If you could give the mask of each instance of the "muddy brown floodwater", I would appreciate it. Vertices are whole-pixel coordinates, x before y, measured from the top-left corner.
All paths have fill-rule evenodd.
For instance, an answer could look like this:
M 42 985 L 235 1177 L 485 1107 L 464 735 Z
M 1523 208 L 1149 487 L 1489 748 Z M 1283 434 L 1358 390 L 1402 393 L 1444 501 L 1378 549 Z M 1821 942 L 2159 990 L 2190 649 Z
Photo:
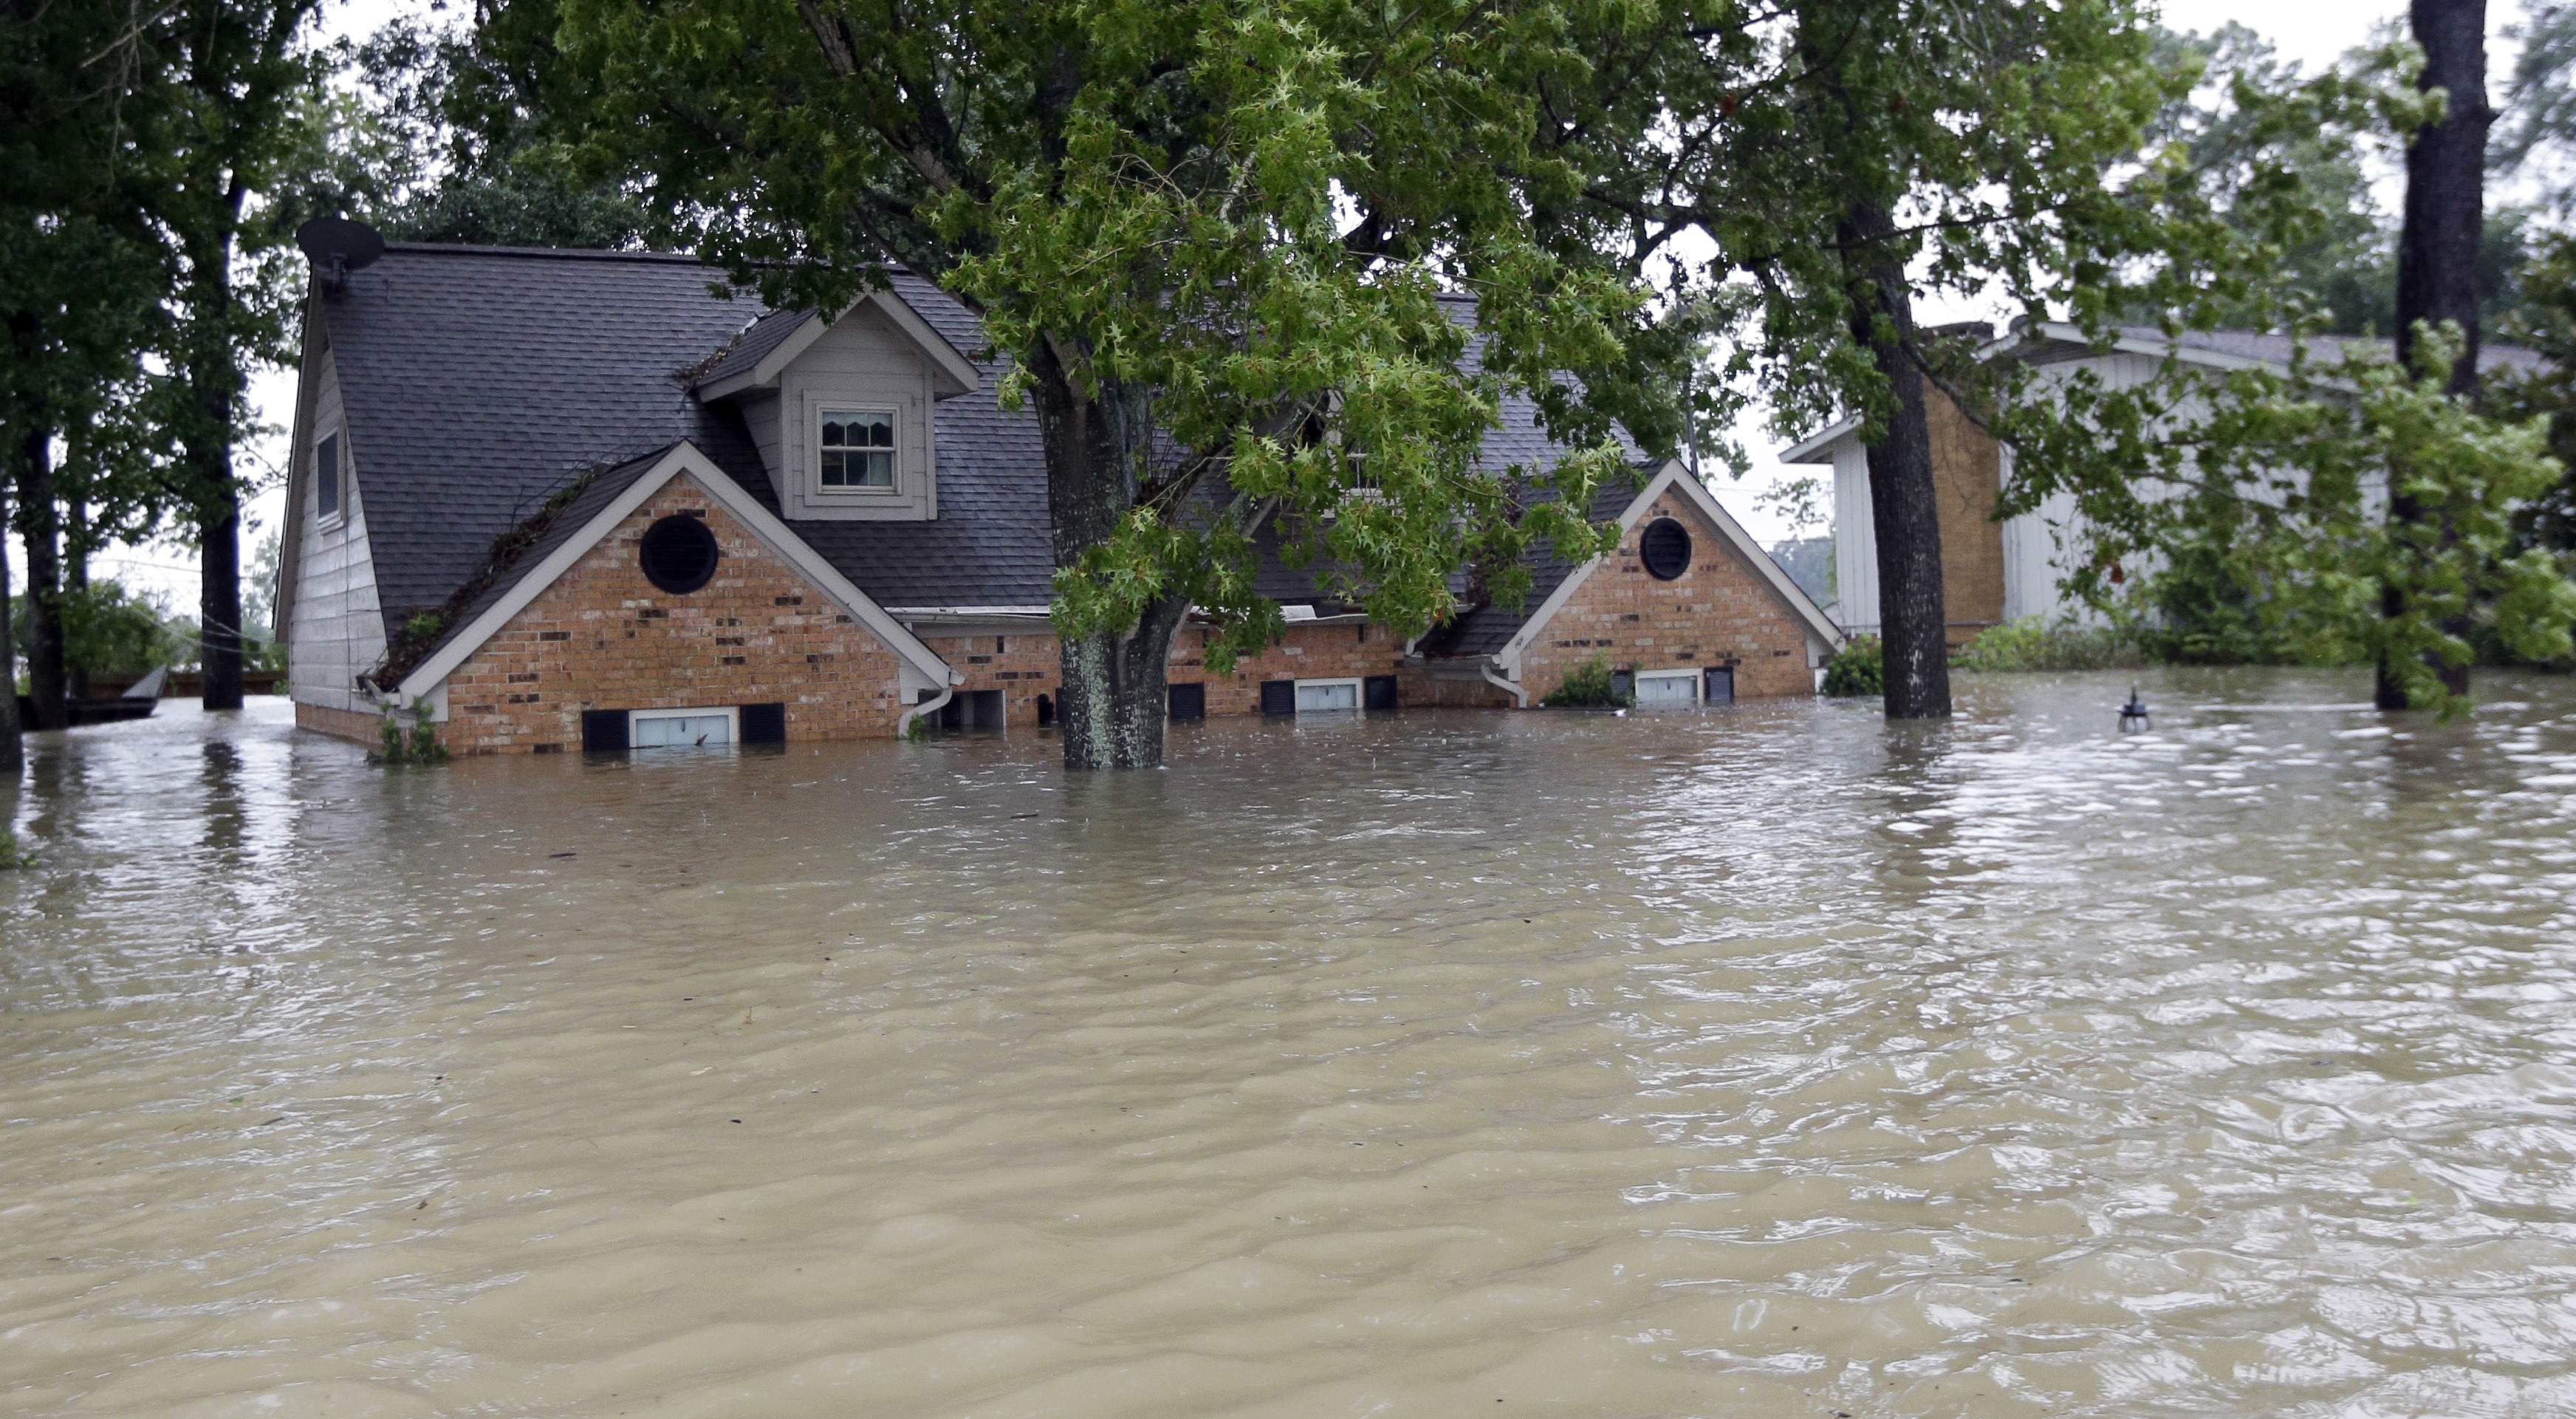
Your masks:
M 0 1412 L 50 1415 L 1583 1416 L 2576 1414 L 2576 682 L 2490 677 L 2474 723 L 2382 722 L 2351 676 L 2151 675 L 2152 733 L 2115 732 L 2126 678 L 1971 680 L 1955 726 L 1891 732 L 1868 705 L 1801 704 L 1673 716 L 1406 714 L 1361 722 L 1182 726 L 1166 772 L 1071 782 L 1039 737 L 477 763 L 387 775 L 266 708 L 42 736 L 9 812 L 42 866 L 0 881 Z

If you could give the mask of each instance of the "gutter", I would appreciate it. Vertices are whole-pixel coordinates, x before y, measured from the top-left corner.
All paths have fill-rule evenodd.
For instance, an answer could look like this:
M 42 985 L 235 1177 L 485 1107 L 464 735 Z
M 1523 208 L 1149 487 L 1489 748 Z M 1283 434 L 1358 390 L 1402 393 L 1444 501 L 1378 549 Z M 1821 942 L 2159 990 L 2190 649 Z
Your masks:
M 1478 667 L 1483 681 L 1515 696 L 1516 708 L 1525 709 L 1529 707 L 1530 699 L 1526 688 L 1518 682 L 1502 676 L 1493 662 L 1489 660 Z

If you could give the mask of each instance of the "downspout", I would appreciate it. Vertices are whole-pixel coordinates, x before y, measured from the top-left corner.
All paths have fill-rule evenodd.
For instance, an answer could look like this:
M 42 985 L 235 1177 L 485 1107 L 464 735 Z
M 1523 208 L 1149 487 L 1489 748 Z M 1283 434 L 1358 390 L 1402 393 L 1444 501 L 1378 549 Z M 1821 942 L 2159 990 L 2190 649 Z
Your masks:
M 1525 709 L 1529 707 L 1529 696 L 1526 688 L 1516 681 L 1503 677 L 1499 672 L 1496 663 L 1490 658 L 1479 666 L 1480 673 L 1485 682 L 1510 694 L 1515 698 L 1516 708 Z
M 941 709 L 952 700 L 961 678 L 951 671 L 951 682 L 942 687 L 939 694 L 929 700 L 920 702 L 904 710 L 898 717 L 897 732 L 899 738 L 906 738 L 911 734 L 915 721 L 921 717 Z

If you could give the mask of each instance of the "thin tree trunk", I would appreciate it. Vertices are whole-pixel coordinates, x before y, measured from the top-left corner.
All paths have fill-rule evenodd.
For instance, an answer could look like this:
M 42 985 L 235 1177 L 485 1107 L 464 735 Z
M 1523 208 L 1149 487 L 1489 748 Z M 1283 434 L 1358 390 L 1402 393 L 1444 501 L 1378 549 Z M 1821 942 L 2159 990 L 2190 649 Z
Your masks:
M 1882 442 L 1866 446 L 1878 567 L 1885 713 L 1891 719 L 1947 718 L 1952 712 L 1946 641 L 1946 604 L 1939 522 L 1923 377 L 1903 348 L 1913 333 L 1910 292 L 1901 266 L 1891 254 L 1865 269 L 1852 289 L 1850 326 L 1854 341 L 1870 351 L 1877 370 L 1888 380 L 1895 406 Z M 1895 232 L 1888 213 L 1871 201 L 1855 200 L 1839 235 L 1847 249 L 1883 249 Z
M 2449 97 L 2444 120 L 2415 134 L 2407 154 L 2407 183 L 2397 269 L 2397 351 L 2400 361 L 2412 361 L 2418 323 L 2456 322 L 2463 336 L 2462 355 L 2450 374 L 2449 390 L 2456 399 L 2475 400 L 2479 391 L 2478 358 L 2481 341 L 2478 261 L 2483 229 L 2483 171 L 2487 134 L 2492 118 L 2485 91 L 2484 0 L 2413 0 L 2409 13 L 2413 36 L 2427 57 L 2418 87 L 2443 90 Z M 2385 661 L 2378 668 L 2375 699 L 2380 709 L 2403 709 L 2410 703 L 2402 682 Z M 2392 496 L 2388 518 L 2397 525 L 2421 523 L 2430 515 L 2415 499 Z M 2469 666 L 2432 665 L 2448 691 L 2464 695 L 2469 689 Z M 2404 592 L 2392 586 L 2383 592 L 2383 614 L 2392 619 L 2405 613 Z M 2453 623 L 2445 628 L 2461 635 L 2467 626 Z
M 39 427 L 25 434 L 17 469 L 18 527 L 26 553 L 28 588 L 28 658 L 30 714 L 27 729 L 62 729 L 68 725 L 62 609 L 59 511 L 55 500 L 50 431 Z
M 62 585 L 65 604 L 70 604 L 80 599 L 89 587 L 90 530 L 87 502 L 77 495 L 63 499 L 63 538 Z M 90 696 L 90 671 L 89 666 L 67 658 L 65 674 L 66 698 L 77 701 Z M 66 634 L 66 654 L 68 658 L 68 638 Z
M 201 578 L 200 596 L 202 707 L 208 710 L 237 710 L 244 704 L 239 561 L 239 506 L 237 493 L 227 484 L 218 495 L 208 495 L 216 512 L 201 522 L 200 542 Z M 228 478 L 229 448 L 222 464 Z
M 0 476 L 0 774 L 7 775 L 7 784 L 14 789 L 24 758 L 19 712 L 15 686 L 16 659 L 6 595 L 9 578 L 6 529 L 8 525 L 9 479 Z M 0 815 L 0 827 L 6 827 L 6 815 Z
M 1042 440 L 1046 452 L 1055 563 L 1060 569 L 1077 565 L 1086 552 L 1108 540 L 1132 504 L 1151 441 L 1151 409 L 1146 393 L 1114 385 L 1088 395 L 1077 389 L 1051 349 L 1043 348 L 1032 362 Z M 1147 607 L 1138 625 L 1124 633 L 1062 638 L 1059 709 L 1064 765 L 1071 770 L 1152 768 L 1162 764 L 1167 707 L 1167 663 L 1172 637 L 1187 612 L 1187 602 L 1168 598 Z
M 243 706 L 239 524 L 239 494 L 232 470 L 234 415 L 241 379 L 229 337 L 233 297 L 228 277 L 234 234 L 230 222 L 210 247 L 192 254 L 190 320 L 194 325 L 190 375 L 194 424 L 183 444 L 183 457 L 197 507 L 201 578 L 199 612 L 203 709 L 234 710 Z M 237 199 L 231 220 L 239 219 Z

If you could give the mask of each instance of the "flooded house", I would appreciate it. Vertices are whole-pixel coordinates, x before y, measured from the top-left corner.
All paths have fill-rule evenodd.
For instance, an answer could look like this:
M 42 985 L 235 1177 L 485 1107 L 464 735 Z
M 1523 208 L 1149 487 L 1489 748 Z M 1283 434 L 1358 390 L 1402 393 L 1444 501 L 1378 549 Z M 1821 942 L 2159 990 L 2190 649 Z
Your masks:
M 1037 725 L 1049 716 L 1061 671 L 1049 611 L 1052 556 L 1045 470 L 1034 413 L 999 407 L 1005 359 L 986 350 L 973 314 L 909 274 L 839 312 L 771 308 L 717 294 L 722 275 L 688 256 L 384 243 L 344 222 L 341 250 L 318 252 L 304 329 L 279 595 L 299 726 L 372 742 L 388 707 L 421 707 L 452 753 L 537 752 L 901 735 L 923 716 L 954 727 Z M 1581 566 L 1541 557 L 1524 607 L 1473 606 L 1424 637 L 1396 635 L 1266 548 L 1261 588 L 1286 610 L 1284 639 L 1219 676 L 1204 665 L 1205 628 L 1185 625 L 1170 652 L 1170 712 L 1176 717 L 1378 710 L 1404 705 L 1527 707 L 1596 655 L 1630 678 L 1640 700 L 1682 704 L 1807 694 L 1840 633 L 1687 468 L 1640 462 L 1636 484 L 1602 491 L 1592 512 L 1624 529 L 1616 552 Z M 1511 402 L 1486 451 L 1498 463 L 1544 461 L 1552 451 L 1527 401 Z
M 1939 517 L 1948 642 L 1955 648 L 2000 622 L 2023 621 L 2095 623 L 2100 615 L 2066 588 L 2070 571 L 2091 557 L 2074 494 L 2056 490 L 2027 512 L 1996 520 L 1997 499 L 2014 478 L 2014 449 L 1993 437 L 1937 384 L 1925 389 Z M 2115 327 L 2100 345 L 2073 323 L 2048 321 L 2001 331 L 1976 325 L 1946 329 L 1983 332 L 1979 360 L 2028 363 L 2041 393 L 2079 376 L 2112 391 L 2139 388 L 2161 379 L 2169 361 L 2185 379 L 2216 381 L 2241 368 L 2289 374 L 2298 346 L 2288 335 L 2235 330 L 2187 331 L 2172 337 L 2153 327 Z M 1879 633 L 1879 580 L 1871 494 L 1860 418 L 1847 416 L 1778 453 L 1780 462 L 1830 467 L 1837 622 L 1853 634 Z M 2377 360 L 2393 359 L 2393 341 L 2324 335 L 2309 342 L 2308 358 L 2327 363 L 2351 354 Z M 2527 371 L 2541 365 L 2536 351 L 2490 341 L 2479 349 L 2482 372 Z M 2206 394 L 2190 389 L 2175 395 L 2167 419 L 2177 427 L 2196 423 L 2209 409 Z M 2285 471 L 2284 480 L 2303 487 L 2304 475 Z M 2147 481 L 2150 495 L 2177 490 Z

